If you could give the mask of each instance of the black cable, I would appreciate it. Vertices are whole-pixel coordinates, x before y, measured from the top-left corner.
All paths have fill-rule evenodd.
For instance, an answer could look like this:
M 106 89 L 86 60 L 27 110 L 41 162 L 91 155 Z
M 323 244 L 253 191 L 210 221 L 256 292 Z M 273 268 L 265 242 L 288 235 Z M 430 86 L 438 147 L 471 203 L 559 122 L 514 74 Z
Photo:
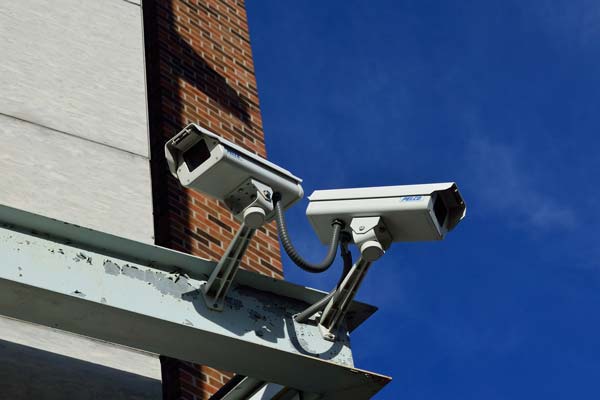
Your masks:
M 283 210 L 281 205 L 279 193 L 275 193 L 273 197 L 275 208 L 275 217 L 277 225 L 278 233 L 281 242 L 284 249 L 292 261 L 303 270 L 314 273 L 320 273 L 326 271 L 332 264 L 336 256 L 336 252 L 340 237 L 341 231 L 343 227 L 343 222 L 336 220 L 332 221 L 333 230 L 328 252 L 324 260 L 317 264 L 309 263 L 302 258 L 295 249 L 290 240 L 285 222 Z
M 333 290 L 321 299 L 307 308 L 303 311 L 295 315 L 294 316 L 294 320 L 299 323 L 304 323 L 312 316 L 316 313 L 323 310 L 324 308 L 334 295 L 337 289 L 338 288 L 334 288 Z
M 352 254 L 348 249 L 348 245 L 352 240 L 351 236 L 347 233 L 343 233 L 340 246 L 341 248 L 341 254 L 343 261 L 343 272 L 338 282 L 336 287 L 340 286 L 353 265 Z
M 294 317 L 295 321 L 299 323 L 304 323 L 313 315 L 318 311 L 322 311 L 334 295 L 350 270 L 352 266 L 352 255 L 347 246 L 349 239 L 342 238 L 340 245 L 341 249 L 341 253 L 343 260 L 343 272 L 340 277 L 336 286 L 333 290 L 321 299 L 300 313 L 296 314 Z

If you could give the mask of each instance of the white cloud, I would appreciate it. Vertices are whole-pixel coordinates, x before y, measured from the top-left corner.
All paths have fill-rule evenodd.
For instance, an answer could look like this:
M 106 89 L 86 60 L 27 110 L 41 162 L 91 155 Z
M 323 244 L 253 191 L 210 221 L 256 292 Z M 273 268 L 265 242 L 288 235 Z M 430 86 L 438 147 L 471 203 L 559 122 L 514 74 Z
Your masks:
M 487 208 L 497 213 L 504 214 L 507 222 L 529 227 L 548 229 L 571 229 L 578 225 L 578 218 L 576 213 L 571 207 L 560 202 L 552 192 L 552 188 L 543 188 L 536 180 L 536 176 L 531 164 L 518 147 L 493 142 L 483 136 L 471 137 L 468 143 L 468 156 L 467 164 L 479 197 L 479 206 Z

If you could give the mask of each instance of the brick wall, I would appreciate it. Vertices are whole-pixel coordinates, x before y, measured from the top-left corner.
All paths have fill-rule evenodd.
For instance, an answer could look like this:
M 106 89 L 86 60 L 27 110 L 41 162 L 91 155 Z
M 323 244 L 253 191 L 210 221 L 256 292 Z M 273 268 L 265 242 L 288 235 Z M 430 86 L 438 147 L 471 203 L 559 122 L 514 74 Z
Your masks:
M 244 2 L 239 0 L 143 0 L 149 110 L 156 244 L 218 261 L 239 226 L 222 203 L 184 189 L 169 174 L 163 152 L 164 143 L 190 122 L 194 122 L 262 156 L 266 156 L 261 118 Z M 162 356 L 164 399 L 206 399 L 228 380 L 232 374 L 167 358 Z M 242 262 L 242 267 L 278 278 L 283 277 L 275 226 L 271 225 L 257 232 Z

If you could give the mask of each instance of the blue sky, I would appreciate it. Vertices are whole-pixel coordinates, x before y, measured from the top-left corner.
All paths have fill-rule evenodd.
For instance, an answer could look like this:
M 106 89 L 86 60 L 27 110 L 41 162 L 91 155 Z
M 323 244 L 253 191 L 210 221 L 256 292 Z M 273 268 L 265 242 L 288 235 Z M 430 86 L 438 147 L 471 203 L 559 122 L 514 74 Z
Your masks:
M 600 127 L 600 4 L 597 0 L 515 1 L 270 1 L 247 1 L 255 62 L 269 158 L 303 178 L 307 195 L 317 189 L 457 181 L 468 205 L 467 217 L 444 242 L 397 244 L 371 269 L 357 298 L 381 309 L 352 335 L 356 366 L 394 376 L 394 380 L 376 399 L 587 399 L 600 397 L 600 249 L 596 242 L 599 223 L 598 190 Z M 304 215 L 306 199 L 287 213 L 291 236 L 303 254 L 316 261 L 326 253 Z M 339 265 L 324 275 L 305 274 L 284 257 L 286 278 L 328 291 L 338 277 Z

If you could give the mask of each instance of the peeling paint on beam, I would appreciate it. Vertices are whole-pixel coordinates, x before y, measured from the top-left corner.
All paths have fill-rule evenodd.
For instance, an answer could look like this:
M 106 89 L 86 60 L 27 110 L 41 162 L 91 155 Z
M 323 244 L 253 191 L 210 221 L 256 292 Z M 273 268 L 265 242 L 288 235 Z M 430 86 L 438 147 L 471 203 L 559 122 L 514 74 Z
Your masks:
M 326 394 L 325 399 L 367 399 L 388 382 L 388 378 L 353 368 L 352 356 L 347 335 L 340 341 L 333 344 L 322 339 L 315 325 L 296 325 L 291 316 L 306 307 L 302 292 L 309 289 L 295 287 L 297 292 L 291 297 L 275 293 L 285 291 L 280 287 L 270 288 L 284 283 L 283 289 L 294 285 L 268 279 L 263 287 L 250 279 L 233 287 L 223 312 L 208 311 L 199 290 L 204 274 L 189 274 L 174 261 L 169 267 L 159 269 L 133 261 L 136 257 L 115 256 L 115 252 L 93 249 L 37 232 L 13 226 L 0 229 L 0 313 L 14 317 L 137 348 L 218 367 L 309 392 Z M 203 263 L 211 263 L 164 249 L 154 248 L 164 260 L 173 254 Z
M 169 273 L 179 273 L 198 280 L 206 280 L 214 268 L 216 263 L 171 250 L 119 237 L 17 209 L 0 204 L 0 225 L 8 229 L 23 233 L 46 238 L 59 244 L 72 245 L 84 250 L 94 251 L 130 262 L 147 266 Z M 323 297 L 326 293 L 244 270 L 239 270 L 236 276 L 237 284 L 251 287 L 304 302 L 306 306 L 314 303 Z M 354 301 L 347 315 L 347 329 L 352 332 L 378 309 L 374 306 Z M 60 251 L 60 246 L 56 246 L 55 251 Z

